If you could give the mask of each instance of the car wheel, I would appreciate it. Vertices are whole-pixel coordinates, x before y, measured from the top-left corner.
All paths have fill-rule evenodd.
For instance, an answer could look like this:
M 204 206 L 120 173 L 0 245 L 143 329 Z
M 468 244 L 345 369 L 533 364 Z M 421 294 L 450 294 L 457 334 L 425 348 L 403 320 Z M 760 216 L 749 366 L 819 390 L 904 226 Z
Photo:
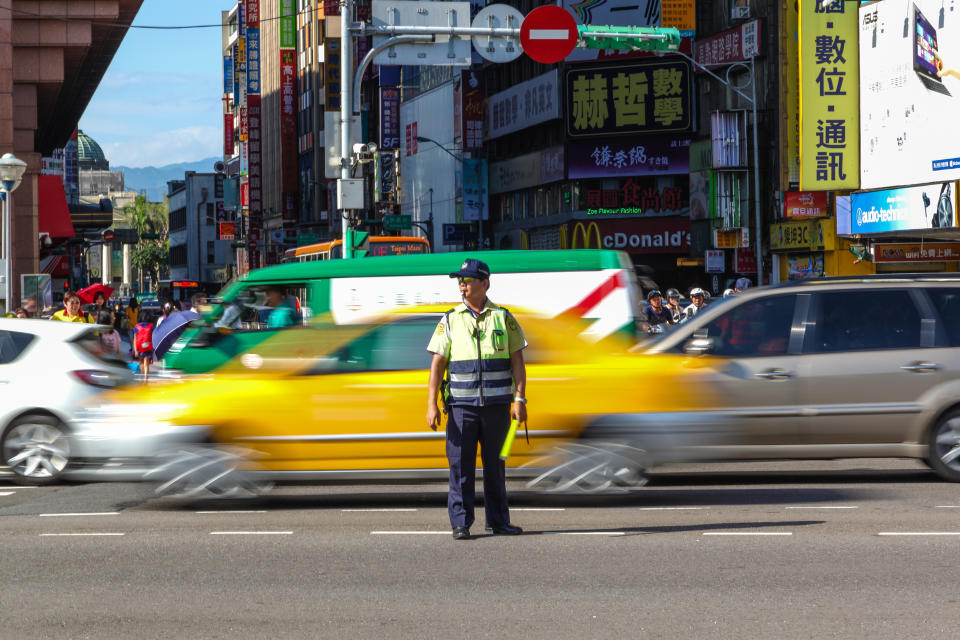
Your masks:
M 960 411 L 953 411 L 942 417 L 931 431 L 929 438 L 929 453 L 926 462 L 934 471 L 944 479 L 954 482 L 960 482 Z
M 242 450 L 212 445 L 182 446 L 163 453 L 158 458 L 158 464 L 147 474 L 146 479 L 154 483 L 152 493 L 155 497 L 192 500 L 215 498 L 236 498 L 255 497 L 269 489 L 271 485 L 258 480 L 246 467 L 247 457 Z
M 61 422 L 55 417 L 46 415 L 29 415 L 16 419 L 4 432 L 1 446 L 3 462 L 11 468 L 14 482 L 30 485 L 45 485 L 56 481 L 70 463 L 70 449 L 67 431 Z
M 647 482 L 642 461 L 646 452 L 623 444 L 607 442 L 590 442 L 588 443 L 570 443 L 561 448 L 560 453 L 562 462 L 529 481 L 527 486 L 552 492 L 567 493 L 617 493 L 644 486 Z

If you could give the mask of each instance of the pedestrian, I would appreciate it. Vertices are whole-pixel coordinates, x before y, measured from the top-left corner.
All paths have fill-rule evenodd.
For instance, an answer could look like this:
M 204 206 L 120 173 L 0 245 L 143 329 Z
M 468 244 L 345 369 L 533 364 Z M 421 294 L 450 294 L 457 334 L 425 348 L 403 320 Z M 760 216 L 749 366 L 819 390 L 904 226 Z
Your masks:
M 737 279 L 734 285 L 734 289 L 735 293 L 740 293 L 744 291 L 749 288 L 752 284 L 751 280 L 746 277 L 742 277 Z
M 97 324 L 110 326 L 110 330 L 101 332 L 100 337 L 101 345 L 105 354 L 120 357 L 121 345 L 121 337 L 115 326 L 116 320 L 114 312 L 110 310 L 104 309 L 97 314 Z
M 82 312 L 80 299 L 77 293 L 73 291 L 67 291 L 64 295 L 63 300 L 65 308 L 54 313 L 51 319 L 59 321 L 89 323 L 94 323 L 93 318 L 88 314 Z
M 163 322 L 163 321 L 171 315 L 175 309 L 173 302 L 168 300 L 163 304 L 162 309 L 162 315 L 157 319 L 156 324 L 157 329 Z
M 705 305 L 706 292 L 700 287 L 695 287 L 690 292 L 691 304 L 684 309 L 683 314 L 685 320 L 694 317 Z
M 97 291 L 94 297 L 94 307 L 90 310 L 93 318 L 98 318 L 101 311 L 107 309 L 106 303 L 107 301 L 105 293 L 102 291 Z
M 682 310 L 680 304 L 680 294 L 678 290 L 674 288 L 669 288 L 666 293 L 667 302 L 666 302 L 665 307 L 672 313 L 674 324 L 680 322 L 682 314 Z
M 138 322 L 139 313 L 138 308 L 138 303 L 136 297 L 131 297 L 129 304 L 126 310 L 127 324 L 127 328 L 131 345 L 134 343 L 135 327 Z
M 152 335 L 154 327 L 148 311 L 144 309 L 140 309 L 139 321 L 135 327 L 135 334 L 132 349 L 134 358 L 139 364 L 139 368 L 144 380 L 148 378 L 150 365 L 153 357 L 153 350 Z
M 14 310 L 14 314 L 16 318 L 25 318 L 23 319 L 30 318 L 26 311 L 23 307 L 18 307 Z
M 449 277 L 457 279 L 463 302 L 447 312 L 437 326 L 427 348 L 433 355 L 429 377 L 426 422 L 435 431 L 440 423 L 440 411 L 437 402 L 439 392 L 448 416 L 446 428 L 446 450 L 450 468 L 448 502 L 448 512 L 454 540 L 469 540 L 474 517 L 476 461 L 478 442 L 481 450 L 486 530 L 496 535 L 516 535 L 522 533 L 522 528 L 511 525 L 505 484 L 505 463 L 498 457 L 512 419 L 526 423 L 526 372 L 523 355 L 526 344 L 521 328 L 509 311 L 492 303 L 487 296 L 490 285 L 490 268 L 480 260 L 468 259 Z
M 648 303 L 643 309 L 640 317 L 642 329 L 648 333 L 662 333 L 664 329 L 674 324 L 672 312 L 663 305 L 663 299 L 659 290 L 653 289 L 647 295 Z

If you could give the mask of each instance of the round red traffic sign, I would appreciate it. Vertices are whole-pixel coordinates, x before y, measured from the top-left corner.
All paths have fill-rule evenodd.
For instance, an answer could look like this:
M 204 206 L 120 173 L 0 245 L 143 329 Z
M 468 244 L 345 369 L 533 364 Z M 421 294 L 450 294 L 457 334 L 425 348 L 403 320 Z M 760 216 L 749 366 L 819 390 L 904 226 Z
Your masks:
M 247 243 L 247 249 L 253 251 L 251 250 L 256 250 L 258 246 L 258 244 L 257 240 L 252 238 L 248 238 Z
M 557 5 L 543 5 L 530 12 L 522 22 L 520 38 L 524 52 L 535 61 L 546 64 L 556 63 L 563 60 L 573 51 L 578 39 L 577 23 L 568 11 Z
M 110 230 L 105 230 L 102 235 L 103 241 L 108 242 L 112 242 L 115 237 L 114 231 Z

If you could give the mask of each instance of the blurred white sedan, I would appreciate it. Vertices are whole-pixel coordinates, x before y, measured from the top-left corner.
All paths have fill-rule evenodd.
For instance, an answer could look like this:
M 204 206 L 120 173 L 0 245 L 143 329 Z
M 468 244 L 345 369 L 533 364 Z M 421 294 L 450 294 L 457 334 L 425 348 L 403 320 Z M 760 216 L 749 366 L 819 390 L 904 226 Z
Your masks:
M 78 403 L 107 388 L 113 388 L 132 381 L 132 373 L 120 358 L 103 354 L 98 333 L 109 328 L 95 325 L 44 320 L 0 318 L 0 451 L 2 464 L 9 466 L 15 482 L 23 484 L 47 484 L 57 479 L 71 462 L 69 435 L 66 424 L 70 412 Z

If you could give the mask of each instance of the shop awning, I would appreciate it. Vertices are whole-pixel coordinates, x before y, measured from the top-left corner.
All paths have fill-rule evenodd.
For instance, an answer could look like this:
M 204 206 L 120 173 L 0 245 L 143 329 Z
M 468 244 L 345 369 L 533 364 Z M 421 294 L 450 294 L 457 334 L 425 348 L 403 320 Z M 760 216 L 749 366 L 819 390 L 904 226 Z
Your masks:
M 58 278 L 63 277 L 69 277 L 70 273 L 69 262 L 69 257 L 66 255 L 57 255 L 55 254 L 41 260 L 41 272 Z
M 41 174 L 38 178 L 38 187 L 39 209 L 38 224 L 39 232 L 48 234 L 52 238 L 72 238 L 75 233 L 70 212 L 66 200 L 62 181 L 59 176 Z

